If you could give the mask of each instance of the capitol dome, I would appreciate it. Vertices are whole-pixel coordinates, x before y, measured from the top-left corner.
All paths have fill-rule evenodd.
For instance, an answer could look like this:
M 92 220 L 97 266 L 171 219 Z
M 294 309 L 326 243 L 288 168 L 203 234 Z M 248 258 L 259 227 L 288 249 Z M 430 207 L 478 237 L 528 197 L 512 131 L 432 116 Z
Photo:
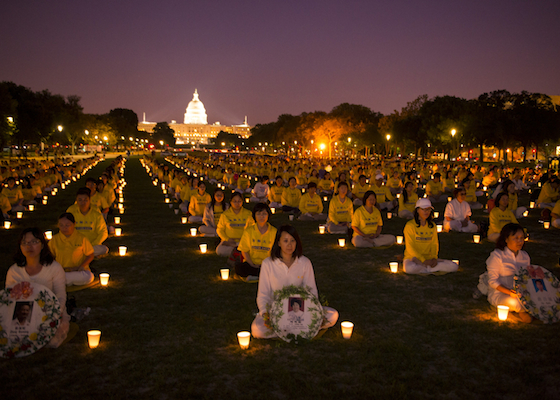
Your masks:
M 189 104 L 184 115 L 184 124 L 200 124 L 207 125 L 207 116 L 205 108 L 203 104 L 198 97 L 197 89 L 195 89 L 192 100 Z

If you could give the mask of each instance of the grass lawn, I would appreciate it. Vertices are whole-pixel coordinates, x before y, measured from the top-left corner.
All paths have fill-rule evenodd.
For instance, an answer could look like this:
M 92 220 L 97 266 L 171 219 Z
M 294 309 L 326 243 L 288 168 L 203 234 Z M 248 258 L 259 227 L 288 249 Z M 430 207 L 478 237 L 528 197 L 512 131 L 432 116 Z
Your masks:
M 477 246 L 467 234 L 440 234 L 440 258 L 460 259 L 459 272 L 440 276 L 413 276 L 389 273 L 388 263 L 404 252 L 404 246 L 375 249 L 338 248 L 336 235 L 318 235 L 317 223 L 293 221 L 303 240 L 305 254 L 313 263 L 319 292 L 340 314 L 340 321 L 349 320 L 356 324 L 351 340 L 342 339 L 339 323 L 317 340 L 297 345 L 275 340 L 252 340 L 249 350 L 242 351 L 237 344 L 236 332 L 249 329 L 257 309 L 255 300 L 257 285 L 234 280 L 220 281 L 219 272 L 226 260 L 215 255 L 215 239 L 209 239 L 209 254 L 199 254 L 198 245 L 204 239 L 188 237 L 188 229 L 165 203 L 161 189 L 152 185 L 136 156 L 126 164 L 125 213 L 122 217 L 123 237 L 109 237 L 110 255 L 92 264 L 98 271 L 112 274 L 109 288 L 96 287 L 74 293 L 79 307 L 91 307 L 91 313 L 80 322 L 80 330 L 74 339 L 59 349 L 44 349 L 26 358 L 0 361 L 0 391 L 2 398 L 31 399 L 169 398 L 250 399 L 399 398 L 460 399 L 560 399 L 560 325 L 528 325 L 512 322 L 499 323 L 494 309 L 484 300 L 471 297 L 493 245 L 485 241 Z M 22 227 L 35 226 L 56 231 L 57 216 L 73 202 L 76 190 L 85 182 L 84 177 L 32 213 L 28 213 L 12 230 L 0 230 L 0 278 L 4 279 Z M 525 248 L 534 262 L 560 276 L 557 248 L 560 230 L 545 231 L 539 223 L 537 210 L 520 222 L 527 227 L 531 237 Z M 406 221 L 396 218 L 385 220 L 384 233 L 401 234 Z M 91 329 L 102 330 L 100 347 L 92 350 L 87 347 L 86 332 Z M 275 214 L 270 222 L 277 227 L 289 221 L 286 214 Z M 103 161 L 86 175 L 97 177 L 111 161 Z M 117 245 L 129 246 L 127 257 L 117 256 Z M 487 215 L 477 210 L 473 219 L 480 220 Z M 443 203 L 435 207 L 443 213 Z

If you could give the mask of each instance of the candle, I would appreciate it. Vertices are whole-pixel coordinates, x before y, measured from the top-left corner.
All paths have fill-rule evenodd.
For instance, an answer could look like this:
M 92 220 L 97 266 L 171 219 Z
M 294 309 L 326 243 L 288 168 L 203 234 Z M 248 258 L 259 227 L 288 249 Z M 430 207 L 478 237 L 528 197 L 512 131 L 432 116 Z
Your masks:
M 120 208 L 119 211 L 120 214 L 124 214 L 124 208 Z
M 452 197 L 448 197 L 448 202 L 451 202 L 452 201 Z
M 320 234 L 324 234 L 325 232 L 325 225 L 319 225 L 319 232 Z
M 504 321 L 507 320 L 509 310 L 509 306 L 499 305 L 497 306 L 498 316 L 498 317 L 500 321 Z
M 455 264 L 459 265 L 459 260 L 455 259 L 456 260 L 452 260 Z
M 390 262 L 389 264 L 391 272 L 393 273 L 397 273 L 398 271 L 398 262 Z
M 200 246 L 200 249 L 201 253 L 205 254 L 207 251 L 207 244 L 206 244 L 202 243 L 204 244 L 200 244 L 199 248 Z
M 115 216 L 114 219 L 115 224 L 120 224 L 121 220 L 121 217 Z
M 250 342 L 250 336 L 251 336 L 250 332 L 246 331 L 240 331 L 242 332 L 238 332 L 237 336 L 238 340 L 240 346 L 242 350 L 248 349 Z
M 397 243 L 398 245 L 403 244 L 403 238 L 404 240 L 403 236 L 398 236 L 396 237 Z
M 34 211 L 34 205 L 32 204 L 28 206 L 29 211 Z
M 23 216 L 23 212 L 20 211 L 16 213 L 16 215 L 17 219 L 21 219 Z
M 535 202 L 533 201 L 530 202 L 530 207 L 531 209 L 535 208 Z
M 110 275 L 107 273 L 102 273 L 98 275 L 100 276 L 99 277 L 101 286 L 107 286 L 108 284 L 109 279 Z
M 294 220 L 294 215 L 289 215 L 289 220 L 292 221 Z
M 46 195 L 44 195 L 43 198 L 43 200 L 48 200 L 48 196 Z
M 437 224 L 436 228 L 438 233 L 441 233 L 443 229 L 443 228 L 442 224 Z
M 119 251 L 119 255 L 121 256 L 125 256 L 127 252 L 127 247 L 125 246 L 120 246 L 118 247 Z
M 191 236 L 196 236 L 197 232 L 197 228 L 193 228 L 195 227 L 191 228 L 190 227 L 190 232 Z
M 165 198 L 165 203 L 170 203 L 170 199 L 169 198 Z
M 157 186 L 157 181 L 153 181 L 153 185 L 156 186 Z
M 182 216 L 181 218 L 181 222 L 182 224 L 186 224 L 187 222 L 187 218 L 186 216 Z
M 6 229 L 10 229 L 11 225 L 11 221 L 6 221 L 8 220 L 4 221 L 4 228 Z
M 99 344 L 100 340 L 101 332 L 100 330 L 91 330 L 87 332 L 88 338 L 88 343 L 90 348 L 96 348 Z
M 326 196 L 324 196 L 323 199 L 326 203 L 328 201 L 328 197 Z
M 271 209 L 271 213 L 274 214 L 275 214 L 276 209 L 273 207 L 269 208 Z
M 179 209 L 175 209 L 174 212 L 177 216 L 179 212 Z
M 474 243 L 478 243 L 476 244 L 480 243 L 481 237 L 479 234 L 475 234 L 474 233 L 473 238 Z
M 45 236 L 47 240 L 51 240 L 52 238 L 52 231 L 45 231 Z
M 62 189 L 65 189 L 65 183 L 62 183 L 61 186 Z
M 344 247 L 345 245 L 345 238 L 340 238 L 339 240 L 338 238 L 338 243 L 340 247 Z
M 538 182 L 538 186 L 539 188 L 543 185 L 542 184 L 541 182 Z
M 434 218 L 438 218 L 439 216 L 439 212 L 435 211 L 434 212 Z
M 528 210 L 523 212 L 523 217 L 527 217 L 529 213 Z
M 249 198 L 245 198 L 245 202 L 248 203 L 250 202 L 250 199 Z
M 548 221 L 544 221 L 543 225 L 545 229 L 549 229 L 550 227 L 550 222 Z
M 122 232 L 122 228 L 120 227 L 116 227 L 115 230 L 115 236 L 121 236 Z
M 169 207 L 170 209 L 173 208 L 173 204 L 171 203 L 169 203 Z
M 165 190 L 166 187 L 165 183 L 161 183 L 161 189 L 164 190 Z
M 48 200 L 47 199 L 43 199 L 42 202 L 43 205 L 47 205 Z
M 222 280 L 228 280 L 229 278 L 229 269 L 220 269 L 221 276 Z
M 162 190 L 162 191 L 164 195 L 167 194 L 167 190 L 165 189 Z
M 342 334 L 344 339 L 350 339 L 352 335 L 354 325 L 352 322 L 348 321 L 343 321 L 345 322 L 341 322 L 341 328 Z
M 399 199 L 400 199 L 401 194 L 399 193 L 395 196 Z
M 122 203 L 118 203 L 118 208 L 120 209 L 124 209 L 124 204 Z
M 387 219 L 392 219 L 392 213 L 391 212 L 387 212 Z

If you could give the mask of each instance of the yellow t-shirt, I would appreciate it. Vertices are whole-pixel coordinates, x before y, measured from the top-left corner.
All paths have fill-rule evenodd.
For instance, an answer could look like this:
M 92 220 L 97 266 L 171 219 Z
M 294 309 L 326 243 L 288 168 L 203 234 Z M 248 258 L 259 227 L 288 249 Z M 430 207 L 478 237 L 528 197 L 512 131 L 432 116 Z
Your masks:
M 283 192 L 281 198 L 281 203 L 283 206 L 298 207 L 299 205 L 300 200 L 302 196 L 300 189 L 287 187 Z
M 303 175 L 297 175 L 296 178 L 297 185 L 302 186 L 306 185 L 307 183 L 307 178 Z
M 412 213 L 414 213 L 415 207 L 418 200 L 418 195 L 414 192 L 407 198 L 409 199 L 405 202 L 403 193 L 400 195 L 399 200 L 399 210 L 407 210 L 411 212 Z
M 0 207 L 3 213 L 6 213 L 10 211 L 12 207 L 11 206 L 9 199 L 2 193 L 0 193 Z
M 301 198 L 299 202 L 299 209 L 303 214 L 308 213 L 323 213 L 323 205 L 322 200 L 320 196 L 315 194 L 312 199 L 309 193 L 305 193 Z
M 404 259 L 411 259 L 415 257 L 423 262 L 428 259 L 438 258 L 439 244 L 436 225 L 434 222 L 432 228 L 430 228 L 427 223 L 425 226 L 418 227 L 414 219 L 407 222 L 404 229 L 405 246 Z
M 500 233 L 502 228 L 509 223 L 514 223 L 518 224 L 518 222 L 511 210 L 507 209 L 503 212 L 499 207 L 495 207 L 490 211 L 489 222 L 489 228 L 488 235 L 495 233 Z
M 371 190 L 375 192 L 377 200 L 377 203 L 383 203 L 388 201 L 392 201 L 394 198 L 390 192 L 389 188 L 388 187 L 383 185 L 379 186 L 375 184 L 371 186 Z
M 250 180 L 246 177 L 240 176 L 237 181 L 237 187 L 244 190 L 248 188 L 250 185 Z
M 23 194 L 20 188 L 16 186 L 15 185 L 13 189 L 8 189 L 10 188 L 6 187 L 3 188 L 1 193 L 7 197 L 9 201 L 12 206 L 16 205 L 22 198 L 23 200 Z
M 332 180 L 328 179 L 321 179 L 317 184 L 319 190 L 333 190 L 334 188 L 334 183 Z
M 244 231 L 238 246 L 239 250 L 249 254 L 253 263 L 257 265 L 260 265 L 264 259 L 270 256 L 270 252 L 276 236 L 277 229 L 268 223 L 268 230 L 263 234 L 261 234 L 256 224 L 249 227 Z
M 359 182 L 354 185 L 352 192 L 353 196 L 361 200 L 363 199 L 363 197 L 367 191 L 371 190 L 371 186 L 367 183 L 363 186 L 361 186 Z
M 57 262 L 61 264 L 64 269 L 71 269 L 80 266 L 87 257 L 94 253 L 93 247 L 87 238 L 76 230 L 70 237 L 67 237 L 61 233 L 55 234 L 48 244 L 51 251 Z M 89 272 L 89 266 L 87 269 Z
M 268 196 L 271 203 L 272 202 L 281 203 L 282 199 L 282 195 L 285 189 L 283 186 L 279 186 L 275 185 L 270 188 Z
M 180 193 L 180 197 L 182 201 L 185 201 L 190 202 L 193 192 L 191 188 L 188 184 L 185 184 Z
M 335 196 L 330 200 L 329 206 L 328 219 L 336 224 L 343 222 L 351 222 L 353 214 L 353 204 L 351 200 L 346 197 L 343 204 L 340 200 L 340 196 Z
M 555 202 L 556 197 L 558 197 L 558 191 L 553 188 L 549 182 L 546 182 L 543 186 L 540 193 L 538 197 L 537 204 L 542 203 L 550 203 Z
M 474 183 L 475 182 L 471 182 L 468 189 L 466 191 L 466 198 L 465 200 L 470 203 L 473 202 L 477 202 L 476 189 Z
M 514 194 L 508 194 L 508 200 L 509 200 L 507 209 L 512 211 L 513 213 L 518 207 L 518 198 L 517 193 L 512 193 Z
M 207 204 L 211 202 L 211 197 L 207 192 L 201 195 L 197 192 L 191 196 L 191 200 L 189 206 L 189 214 L 197 216 L 201 216 L 204 214 L 204 210 Z
M 560 216 L 560 200 L 558 200 L 553 208 L 551 212 L 551 214 L 555 214 L 559 216 Z
M 244 208 L 243 207 L 237 215 L 231 206 L 228 210 L 224 211 L 220 217 L 217 227 L 217 234 L 224 242 L 231 239 L 238 240 L 242 237 L 245 227 L 253 220 L 251 211 Z
M 68 208 L 67 211 L 73 214 L 76 222 L 76 230 L 87 238 L 93 246 L 102 244 L 107 239 L 108 235 L 107 226 L 102 214 L 91 205 L 89 212 L 85 215 L 81 213 L 77 204 L 74 204 Z
M 441 181 L 440 182 L 436 182 L 432 180 L 430 180 L 426 185 L 426 192 L 428 196 L 435 195 L 440 195 L 443 191 L 443 185 Z
M 92 207 L 96 207 L 96 209 L 101 211 L 102 210 L 109 208 L 110 206 L 108 203 L 106 198 L 101 194 L 97 192 L 90 198 L 90 200 Z
M 371 214 L 366 210 L 365 206 L 361 206 L 353 213 L 352 222 L 352 226 L 358 228 L 362 233 L 366 235 L 375 234 L 378 227 L 383 225 L 382 217 L 378 209 L 374 206 Z

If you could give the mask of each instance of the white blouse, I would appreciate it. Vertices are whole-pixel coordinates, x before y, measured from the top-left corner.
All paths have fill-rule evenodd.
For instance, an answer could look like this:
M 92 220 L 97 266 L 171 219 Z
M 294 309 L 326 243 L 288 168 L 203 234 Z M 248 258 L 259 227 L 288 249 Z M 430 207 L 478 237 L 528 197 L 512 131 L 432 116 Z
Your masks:
M 463 220 L 472 214 L 471 208 L 467 201 L 460 202 L 456 199 L 453 199 L 451 202 L 447 203 L 444 214 L 444 217 L 462 221 Z
M 525 251 L 520 250 L 516 256 L 507 246 L 504 250 L 496 249 L 492 252 L 486 261 L 489 279 L 488 283 L 491 288 L 494 289 L 501 285 L 509 289 L 513 289 L 513 278 L 518 272 L 521 267 L 525 267 L 530 265 L 530 257 Z
M 259 310 L 259 314 L 262 315 L 267 312 L 267 305 L 272 305 L 274 298 L 274 291 L 281 289 L 285 286 L 293 285 L 302 287 L 309 286 L 313 294 L 318 298 L 318 294 L 314 274 L 313 267 L 308 257 L 302 256 L 296 259 L 289 269 L 279 257 L 274 260 L 270 257 L 262 261 L 257 296 L 257 303 Z

